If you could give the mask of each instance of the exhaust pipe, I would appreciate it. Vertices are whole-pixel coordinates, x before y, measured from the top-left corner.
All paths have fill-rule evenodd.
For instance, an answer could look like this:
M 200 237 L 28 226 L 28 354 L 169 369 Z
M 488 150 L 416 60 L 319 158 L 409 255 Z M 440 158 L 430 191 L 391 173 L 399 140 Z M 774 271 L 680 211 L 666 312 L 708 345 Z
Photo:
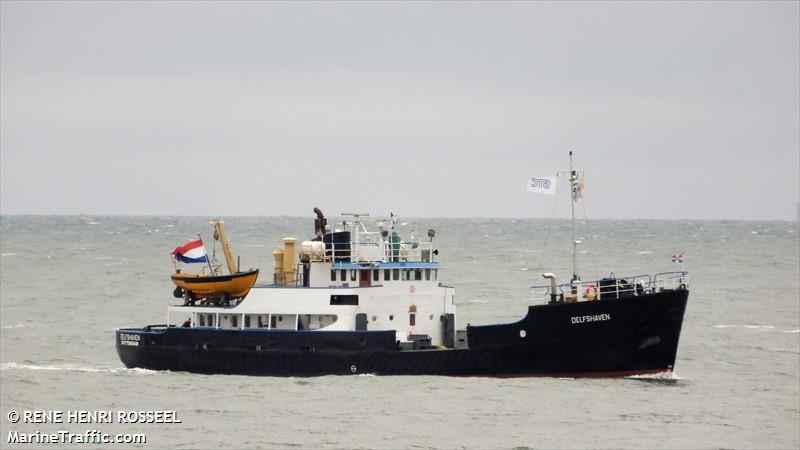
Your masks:
M 550 280 L 550 303 L 558 303 L 558 295 L 556 291 L 557 287 L 556 276 L 552 273 L 542 273 L 543 278 Z

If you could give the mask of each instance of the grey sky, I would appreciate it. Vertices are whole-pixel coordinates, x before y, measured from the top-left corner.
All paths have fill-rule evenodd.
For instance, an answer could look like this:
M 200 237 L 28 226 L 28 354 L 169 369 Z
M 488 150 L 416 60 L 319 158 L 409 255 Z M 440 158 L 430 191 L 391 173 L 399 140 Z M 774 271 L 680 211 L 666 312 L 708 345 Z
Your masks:
M 9 214 L 309 215 L 313 205 L 333 214 L 350 209 L 415 216 L 551 217 L 553 199 L 524 191 L 527 177 L 564 170 L 570 148 L 586 175 L 586 198 L 590 217 L 793 219 L 800 194 L 800 7 L 798 2 L 712 3 L 304 3 L 128 3 L 2 2 L 0 9 L 0 213 Z

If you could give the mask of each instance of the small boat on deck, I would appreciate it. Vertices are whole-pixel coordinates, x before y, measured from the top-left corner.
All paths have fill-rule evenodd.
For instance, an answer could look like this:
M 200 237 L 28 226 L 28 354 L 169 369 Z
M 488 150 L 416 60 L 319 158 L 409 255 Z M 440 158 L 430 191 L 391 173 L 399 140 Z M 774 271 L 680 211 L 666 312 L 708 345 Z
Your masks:
M 245 297 L 257 280 L 259 269 L 250 269 L 246 271 L 240 271 L 239 266 L 234 260 L 222 221 L 213 220 L 208 223 L 214 227 L 214 239 L 220 241 L 229 271 L 227 275 L 221 273 L 221 264 L 212 264 L 207 255 L 201 239 L 191 241 L 172 252 L 173 260 L 176 265 L 176 273 L 170 277 L 177 287 L 172 294 L 178 298 L 184 297 L 185 304 L 192 305 L 199 300 L 201 304 L 222 302 L 226 304 L 233 300 Z M 208 264 L 200 273 L 183 272 L 177 268 L 177 261 L 192 263 L 204 262 Z

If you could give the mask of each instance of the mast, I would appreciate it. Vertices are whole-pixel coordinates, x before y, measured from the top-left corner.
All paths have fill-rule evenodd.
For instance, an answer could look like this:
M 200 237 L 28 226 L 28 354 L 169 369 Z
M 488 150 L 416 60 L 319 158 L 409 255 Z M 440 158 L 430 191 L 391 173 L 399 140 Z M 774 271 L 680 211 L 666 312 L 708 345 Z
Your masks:
M 577 264 L 577 246 L 579 242 L 576 239 L 575 210 L 575 204 L 577 200 L 578 179 L 578 175 L 573 166 L 573 152 L 569 151 L 570 163 L 570 169 L 569 174 L 571 197 L 570 206 L 571 204 L 571 223 L 573 248 L 572 259 L 572 282 L 576 281 L 580 279 L 578 275 Z
M 235 274 L 237 271 L 237 267 L 234 260 L 232 253 L 229 246 L 228 240 L 223 227 L 222 221 L 218 220 L 212 220 L 208 223 L 214 227 L 215 231 L 215 237 L 220 241 L 229 271 L 230 274 Z
M 212 276 L 214 273 L 214 269 L 211 264 L 210 260 L 206 254 L 206 261 L 208 265 L 209 268 L 209 272 Z M 200 233 L 197 234 L 199 240 L 202 242 L 202 238 Z M 205 244 L 203 244 L 203 245 L 205 249 Z

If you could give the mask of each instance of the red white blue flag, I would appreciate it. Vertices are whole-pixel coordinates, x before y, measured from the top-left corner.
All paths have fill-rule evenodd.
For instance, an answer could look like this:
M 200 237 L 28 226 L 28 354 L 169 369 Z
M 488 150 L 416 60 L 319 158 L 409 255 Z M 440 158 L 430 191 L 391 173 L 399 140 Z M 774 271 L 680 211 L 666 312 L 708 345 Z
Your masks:
M 171 254 L 174 259 L 186 263 L 201 263 L 208 262 L 207 253 L 203 243 L 201 239 L 197 239 L 188 242 L 176 248 Z

